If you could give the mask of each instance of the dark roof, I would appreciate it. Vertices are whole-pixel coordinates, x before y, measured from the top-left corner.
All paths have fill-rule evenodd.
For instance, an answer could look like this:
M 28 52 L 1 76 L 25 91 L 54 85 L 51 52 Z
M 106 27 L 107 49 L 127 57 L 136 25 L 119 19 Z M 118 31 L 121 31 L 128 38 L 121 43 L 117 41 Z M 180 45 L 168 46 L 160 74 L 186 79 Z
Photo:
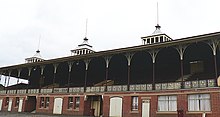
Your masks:
M 55 63 L 59 63 L 67 61 L 72 61 L 76 60 L 94 58 L 94 57 L 107 56 L 122 53 L 127 53 L 139 51 L 146 50 L 154 49 L 158 48 L 162 48 L 167 47 L 174 46 L 182 44 L 187 44 L 192 43 L 209 40 L 212 39 L 220 39 L 220 32 L 213 32 L 215 33 L 211 33 L 200 35 L 189 37 L 178 39 L 161 43 L 157 43 L 146 45 L 141 45 L 129 47 L 116 49 L 101 51 L 88 54 L 74 56 L 70 56 L 59 58 L 47 60 L 39 62 L 31 63 L 20 64 L 16 65 L 8 66 L 0 68 L 0 72 L 3 71 L 12 69 L 16 69 L 25 67 L 29 67 L 41 65 L 45 65 Z

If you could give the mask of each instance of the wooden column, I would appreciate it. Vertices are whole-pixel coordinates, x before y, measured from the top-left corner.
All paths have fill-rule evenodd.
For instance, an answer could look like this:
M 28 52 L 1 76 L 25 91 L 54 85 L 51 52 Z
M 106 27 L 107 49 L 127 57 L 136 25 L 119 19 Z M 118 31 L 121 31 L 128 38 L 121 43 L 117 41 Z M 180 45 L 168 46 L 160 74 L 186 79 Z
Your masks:
M 70 84 L 71 74 L 73 62 L 68 62 L 69 69 L 68 74 L 68 94 L 69 92 Z
M 40 75 L 40 80 L 39 85 L 40 91 L 38 92 L 41 92 L 41 89 L 44 82 L 43 73 L 44 75 L 44 70 L 45 66 L 40 66 L 41 70 Z
M 18 69 L 18 73 L 17 84 L 19 83 L 20 76 L 21 70 L 22 69 Z M 16 89 L 16 93 L 17 95 L 17 90 L 19 89 Z
M 29 67 L 28 70 L 28 83 L 26 87 L 26 93 L 28 93 L 28 90 L 30 82 L 29 79 L 30 81 L 32 67 Z
M 105 91 L 107 91 L 107 84 L 108 76 L 109 64 L 111 57 L 107 56 L 109 57 L 103 57 L 105 58 L 106 66 L 105 80 Z
M 85 78 L 84 87 L 84 92 L 86 92 L 87 82 L 88 68 L 88 67 L 90 60 L 88 59 L 84 61 L 85 63 L 86 68 L 85 71 L 85 77 L 84 80 Z
M 129 92 L 130 88 L 130 68 L 131 60 L 133 56 L 133 53 L 129 53 L 127 54 L 126 55 L 126 56 L 128 64 L 128 69 L 127 70 L 128 74 L 126 75 L 128 75 L 127 80 L 127 87 Z
M 217 58 L 216 54 L 217 52 L 217 48 L 220 41 L 218 39 L 214 39 L 209 42 L 208 43 L 208 44 L 211 48 L 213 52 L 214 64 L 215 76 L 216 81 L 218 77 L 217 61 L 216 58 Z
M 157 53 L 160 51 L 158 50 L 151 50 L 153 51 L 149 51 L 150 55 L 151 55 L 153 64 L 152 67 L 152 88 L 154 91 L 155 87 L 155 65 Z
M 54 91 L 54 82 L 55 84 L 57 70 L 58 64 L 53 64 L 54 68 L 53 80 L 52 89 L 52 94 Z
M 11 73 L 11 71 L 9 71 L 8 79 L 7 86 L 8 88 L 9 85 Z
M 180 56 L 180 71 L 181 83 L 181 87 L 183 90 L 184 86 L 184 79 L 183 75 L 184 77 L 184 72 L 183 61 L 185 49 L 187 48 L 187 45 L 178 45 L 176 48 L 176 49 L 178 52 Z

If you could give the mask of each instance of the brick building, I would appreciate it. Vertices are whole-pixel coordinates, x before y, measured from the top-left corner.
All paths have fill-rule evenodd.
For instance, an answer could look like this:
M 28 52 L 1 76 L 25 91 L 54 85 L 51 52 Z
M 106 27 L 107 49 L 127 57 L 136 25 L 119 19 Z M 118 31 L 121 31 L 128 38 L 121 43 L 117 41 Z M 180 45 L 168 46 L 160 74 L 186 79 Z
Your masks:
M 220 113 L 219 105 L 220 101 L 220 94 L 218 78 L 220 71 L 220 32 L 217 32 L 178 39 L 173 40 L 168 36 L 160 31 L 160 27 L 158 24 L 153 34 L 145 37 L 141 37 L 143 44 L 136 46 L 105 51 L 96 52 L 92 50 L 92 46 L 88 44 L 88 39 L 85 38 L 83 44 L 81 44 L 75 49 L 71 51 L 71 56 L 48 60 L 44 60 L 39 56 L 35 56 L 27 59 L 26 63 L 10 66 L 0 68 L 0 76 L 6 78 L 10 83 L 10 77 L 29 80 L 29 84 L 18 84 L 14 86 L 6 87 L 0 91 L 0 111 L 27 112 L 54 114 L 105 116 L 142 117 L 176 117 L 182 113 L 186 117 L 217 117 Z M 39 55 L 39 49 L 36 54 Z

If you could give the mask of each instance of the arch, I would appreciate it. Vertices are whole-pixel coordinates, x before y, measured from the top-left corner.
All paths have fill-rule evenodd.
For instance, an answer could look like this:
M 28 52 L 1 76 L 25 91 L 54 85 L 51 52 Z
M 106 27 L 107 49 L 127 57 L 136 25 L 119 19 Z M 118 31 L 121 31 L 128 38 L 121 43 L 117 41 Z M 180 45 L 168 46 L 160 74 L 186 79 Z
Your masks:
M 132 58 L 131 63 L 131 74 L 130 83 L 133 84 L 137 84 L 152 83 L 152 64 L 153 64 L 151 56 L 148 52 L 144 51 L 140 51 L 140 52 L 135 53 Z
M 109 64 L 109 75 L 108 80 L 113 80 L 115 85 L 116 84 L 124 85 L 128 83 L 128 65 L 127 58 L 122 54 L 118 54 L 113 56 L 112 57 Z
M 59 84 L 60 87 L 67 87 L 68 85 L 68 77 L 69 67 L 67 62 L 63 62 L 59 64 L 57 68 L 56 79 L 55 78 L 55 83 Z
M 29 77 L 30 77 L 29 79 L 29 83 L 28 86 L 29 84 L 28 88 L 38 88 L 39 87 L 40 79 L 41 75 L 40 77 L 40 72 L 41 70 L 39 66 L 36 66 L 31 69 L 31 73 Z
M 165 47 L 167 48 L 162 48 L 158 53 L 156 58 L 155 67 L 155 82 L 173 82 L 179 79 L 180 77 L 180 73 L 180 57 L 178 52 L 175 48 L 171 47 Z
M 79 61 L 74 61 L 72 67 L 70 82 L 70 86 L 75 87 L 80 87 L 84 86 L 85 82 L 85 70 L 86 72 L 85 68 L 86 68 L 85 64 L 83 60 L 77 60 Z
M 99 57 L 95 58 L 91 59 L 91 60 L 88 67 L 88 73 L 87 82 L 87 86 L 94 86 L 96 84 L 101 82 L 105 80 L 105 71 L 106 65 L 105 61 L 103 57 Z
M 209 45 L 207 43 L 201 42 L 196 42 L 198 43 L 193 43 L 189 45 L 186 49 L 184 54 L 183 61 L 184 75 L 188 75 L 189 77 L 188 76 L 187 80 L 197 80 L 201 79 L 214 78 L 215 74 L 214 67 L 214 63 L 213 52 Z
M 43 78 L 42 83 L 43 89 L 45 87 L 46 89 L 49 85 L 53 84 L 54 72 L 54 68 L 53 64 L 47 64 L 44 69 L 43 77 L 42 80 Z

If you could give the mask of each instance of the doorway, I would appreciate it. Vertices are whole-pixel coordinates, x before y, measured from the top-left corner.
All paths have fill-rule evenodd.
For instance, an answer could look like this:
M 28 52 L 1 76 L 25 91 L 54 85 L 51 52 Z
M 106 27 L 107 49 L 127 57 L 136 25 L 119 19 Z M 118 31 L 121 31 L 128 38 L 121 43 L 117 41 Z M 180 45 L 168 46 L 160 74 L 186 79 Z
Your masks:
M 36 110 L 36 103 L 37 101 L 36 101 L 36 96 L 27 96 L 26 104 L 25 104 L 25 112 L 34 112 Z M 21 97 L 19 101 L 21 100 Z M 21 103 L 21 106 L 23 102 Z M 20 102 L 19 102 L 20 105 Z M 23 100 L 22 100 L 23 101 Z
M 61 98 L 56 98 L 55 97 L 54 102 L 53 114 L 62 114 L 62 109 L 63 99 Z
M 142 100 L 142 117 L 150 117 L 150 100 L 148 99 L 144 100 Z
M 110 100 L 110 107 L 109 116 L 112 117 L 110 116 L 117 117 L 122 117 L 122 98 L 120 97 L 112 97 Z
M 89 110 L 88 115 L 93 116 L 99 116 L 103 115 L 103 108 L 102 110 L 103 105 L 102 96 L 100 95 L 90 95 L 92 96 L 88 96 L 86 102 L 86 103 L 90 105 L 88 106 L 84 106 L 86 107 L 84 108 Z

